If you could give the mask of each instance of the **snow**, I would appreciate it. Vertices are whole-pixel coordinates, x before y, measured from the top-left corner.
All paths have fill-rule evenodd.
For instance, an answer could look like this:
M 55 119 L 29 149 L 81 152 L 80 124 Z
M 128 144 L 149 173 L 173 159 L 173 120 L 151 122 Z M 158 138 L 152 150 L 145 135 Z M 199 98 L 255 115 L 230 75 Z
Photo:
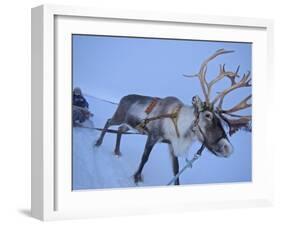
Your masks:
M 141 186 L 162 186 L 167 184 L 173 176 L 171 160 L 169 155 L 168 146 L 165 144 L 157 144 L 152 151 L 148 160 L 142 172 L 143 178 L 143 182 L 136 185 L 133 180 L 133 176 L 140 162 L 146 139 L 146 135 L 122 135 L 120 150 L 122 154 L 120 157 L 115 156 L 113 152 L 115 147 L 116 138 L 116 134 L 106 133 L 102 146 L 98 147 L 94 145 L 100 134 L 97 130 L 86 128 L 75 127 L 73 130 L 73 158 L 72 162 L 73 182 L 73 190 L 90 189 L 119 188 L 123 188 Z M 240 156 L 237 154 L 235 158 L 224 159 L 216 157 L 205 151 L 202 157 L 195 164 L 192 169 L 187 169 L 180 178 L 181 184 L 208 183 L 226 182 L 249 181 L 249 172 L 242 171 L 237 178 L 239 171 L 239 164 L 247 164 L 251 166 L 248 162 L 239 160 Z M 106 120 L 112 116 L 117 106 L 86 95 L 90 107 L 90 111 L 95 114 L 92 120 L 95 127 L 99 128 L 103 128 Z M 192 155 L 200 146 L 200 144 L 196 144 L 191 147 Z M 185 165 L 184 158 L 180 158 L 180 169 Z M 90 127 L 91 122 L 85 122 L 85 126 Z M 226 174 L 223 169 L 227 169 L 229 173 Z M 112 130 L 118 127 L 111 127 Z

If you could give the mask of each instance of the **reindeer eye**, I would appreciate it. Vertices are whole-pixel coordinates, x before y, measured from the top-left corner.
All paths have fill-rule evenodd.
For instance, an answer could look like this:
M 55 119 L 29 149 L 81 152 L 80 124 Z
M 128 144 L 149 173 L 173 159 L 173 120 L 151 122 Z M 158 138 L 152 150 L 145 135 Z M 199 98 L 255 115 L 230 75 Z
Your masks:
M 206 118 L 210 120 L 211 118 L 212 120 L 212 114 L 210 112 L 206 112 L 205 115 Z

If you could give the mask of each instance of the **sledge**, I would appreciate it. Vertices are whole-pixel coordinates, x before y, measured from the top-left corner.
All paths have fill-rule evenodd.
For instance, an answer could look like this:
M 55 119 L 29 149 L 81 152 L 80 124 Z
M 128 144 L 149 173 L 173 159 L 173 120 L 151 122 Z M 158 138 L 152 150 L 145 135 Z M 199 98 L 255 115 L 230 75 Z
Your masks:
M 78 106 L 73 105 L 73 110 L 80 110 L 86 117 L 88 119 L 94 116 L 94 114 L 93 113 L 88 110 L 90 109 L 80 107 Z

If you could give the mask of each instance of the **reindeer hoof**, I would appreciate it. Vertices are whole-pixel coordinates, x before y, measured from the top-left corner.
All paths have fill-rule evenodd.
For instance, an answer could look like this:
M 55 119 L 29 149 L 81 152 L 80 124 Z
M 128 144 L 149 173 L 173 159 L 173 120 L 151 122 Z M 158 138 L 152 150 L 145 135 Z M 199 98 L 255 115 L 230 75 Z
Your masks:
M 119 150 L 115 150 L 114 153 L 116 157 L 121 157 L 122 155 L 120 151 Z
M 95 144 L 95 146 L 99 147 L 102 143 L 102 140 L 98 139 Z
M 135 184 L 138 184 L 138 182 L 143 182 L 143 178 L 142 178 L 141 174 L 135 174 L 134 176 L 134 180 Z

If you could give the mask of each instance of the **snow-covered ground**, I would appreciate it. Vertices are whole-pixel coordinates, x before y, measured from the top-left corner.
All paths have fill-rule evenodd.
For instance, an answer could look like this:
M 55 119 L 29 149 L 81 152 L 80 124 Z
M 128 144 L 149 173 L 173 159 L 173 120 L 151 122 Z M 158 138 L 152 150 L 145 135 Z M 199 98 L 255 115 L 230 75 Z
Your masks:
M 122 157 L 117 157 L 113 154 L 116 138 L 116 134 L 106 133 L 103 144 L 98 148 L 94 146 L 96 140 L 101 132 L 91 129 L 77 127 L 73 129 L 73 190 L 86 189 L 119 188 L 132 187 L 136 186 L 133 181 L 133 175 L 136 170 L 141 159 L 145 143 L 146 136 L 142 135 L 122 135 L 121 146 Z M 187 169 L 180 178 L 181 184 L 210 183 L 251 181 L 251 150 L 246 153 L 237 152 L 228 159 L 220 158 L 216 157 L 205 150 L 202 156 L 194 165 L 192 169 Z M 172 167 L 167 145 L 165 144 L 157 144 L 151 153 L 149 160 L 142 171 L 144 181 L 138 186 L 161 186 L 166 185 L 173 176 L 172 171 Z M 95 127 L 102 128 L 108 118 L 112 116 L 117 106 L 112 104 L 101 101 L 89 96 L 86 96 L 90 106 L 90 110 L 95 114 L 92 120 Z M 195 151 L 199 148 L 200 144 L 196 144 L 191 148 L 190 159 Z M 182 157 L 180 160 L 180 169 L 186 163 Z M 250 135 L 243 132 L 245 139 L 250 139 Z M 233 143 L 235 147 L 235 138 Z

